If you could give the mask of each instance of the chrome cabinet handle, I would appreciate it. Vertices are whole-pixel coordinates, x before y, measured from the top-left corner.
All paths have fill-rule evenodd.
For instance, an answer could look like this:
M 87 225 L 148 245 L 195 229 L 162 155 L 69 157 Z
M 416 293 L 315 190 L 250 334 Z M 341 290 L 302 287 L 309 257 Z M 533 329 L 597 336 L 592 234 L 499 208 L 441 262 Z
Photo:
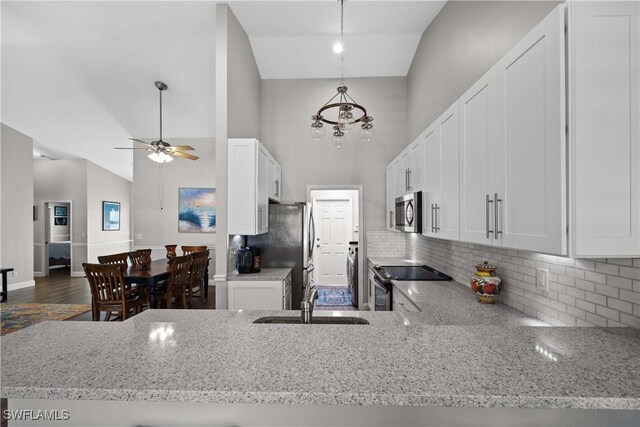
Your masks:
M 393 228 L 393 212 L 391 209 L 389 212 L 389 224 L 390 228 Z
M 275 182 L 276 190 L 275 195 L 276 193 L 276 197 L 280 197 L 279 196 L 280 183 L 278 179 L 276 179 Z
M 431 204 L 431 232 L 434 233 L 435 233 L 435 229 L 434 214 L 435 210 L 434 208 L 434 204 Z
M 490 230 L 490 209 L 489 204 L 494 202 L 490 199 L 490 195 L 486 193 L 486 198 L 485 202 L 486 206 L 486 238 L 490 238 L 490 234 L 493 233 L 493 230 Z
M 440 230 L 438 218 L 438 213 L 440 209 L 440 206 L 437 204 L 436 203 L 434 207 L 435 215 L 435 228 L 436 234 Z
M 499 238 L 498 234 L 502 234 L 502 231 L 499 230 L 499 208 L 498 203 L 502 203 L 502 199 L 498 199 L 498 193 L 494 193 L 494 198 L 495 202 L 494 207 L 494 230 L 495 228 L 494 238 L 497 239 Z
M 408 169 L 405 169 L 405 191 L 408 191 Z
M 411 169 L 408 169 L 408 190 L 411 190 L 412 186 L 412 173 Z

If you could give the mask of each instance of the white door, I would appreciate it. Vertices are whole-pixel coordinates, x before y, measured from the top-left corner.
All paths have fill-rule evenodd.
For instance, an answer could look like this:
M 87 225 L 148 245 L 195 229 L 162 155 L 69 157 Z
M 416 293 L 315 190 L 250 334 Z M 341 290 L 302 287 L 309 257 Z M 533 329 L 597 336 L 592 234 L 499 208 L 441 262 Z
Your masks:
M 540 23 L 500 61 L 497 87 L 498 95 L 498 114 L 496 162 L 498 166 L 494 194 L 493 238 L 507 247 L 549 253 L 566 254 L 566 148 L 564 38 L 564 7 L 559 6 Z
M 352 239 L 353 208 L 351 200 L 322 200 L 314 199 L 313 211 L 317 230 L 314 254 L 314 262 L 315 266 L 314 279 L 317 285 L 347 285 L 346 265 L 348 244 Z
M 460 137 L 460 240 L 485 244 L 493 244 L 493 227 L 492 223 L 493 201 L 493 183 L 497 164 L 494 156 L 496 133 L 496 78 L 492 69 L 467 91 L 459 101 Z

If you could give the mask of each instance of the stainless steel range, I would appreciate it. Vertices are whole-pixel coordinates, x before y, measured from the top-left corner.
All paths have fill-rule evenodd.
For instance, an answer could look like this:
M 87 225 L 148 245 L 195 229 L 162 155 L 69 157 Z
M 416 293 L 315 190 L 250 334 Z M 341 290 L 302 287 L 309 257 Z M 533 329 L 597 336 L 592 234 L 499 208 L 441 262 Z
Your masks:
M 377 266 L 372 269 L 374 274 L 375 298 L 375 311 L 392 311 L 392 280 L 403 281 L 452 281 L 451 277 L 437 270 L 425 265 L 417 266 Z

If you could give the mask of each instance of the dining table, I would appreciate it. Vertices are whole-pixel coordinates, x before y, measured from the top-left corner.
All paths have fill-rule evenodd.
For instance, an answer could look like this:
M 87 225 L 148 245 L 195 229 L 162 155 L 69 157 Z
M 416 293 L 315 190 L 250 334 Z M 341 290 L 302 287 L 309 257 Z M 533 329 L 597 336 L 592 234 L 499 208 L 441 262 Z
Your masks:
M 148 269 L 142 270 L 136 265 L 132 265 L 128 266 L 124 276 L 125 283 L 132 285 L 146 285 L 150 293 L 150 302 L 151 308 L 157 308 L 156 295 L 165 292 L 165 284 L 159 285 L 170 277 L 170 263 L 165 259 L 152 260 Z M 204 280 L 204 292 L 205 298 L 208 298 L 208 265 Z

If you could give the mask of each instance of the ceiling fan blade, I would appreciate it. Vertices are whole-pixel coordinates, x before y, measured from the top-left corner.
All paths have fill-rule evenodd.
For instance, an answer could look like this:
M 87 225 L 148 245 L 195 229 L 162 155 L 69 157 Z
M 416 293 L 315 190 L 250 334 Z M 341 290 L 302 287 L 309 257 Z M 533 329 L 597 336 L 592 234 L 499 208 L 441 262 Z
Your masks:
M 147 148 L 137 147 L 114 147 L 114 149 L 125 150 L 148 150 Z
M 128 138 L 132 141 L 138 142 L 143 144 L 152 146 L 154 145 L 141 140 L 133 138 Z
M 199 157 L 189 154 L 180 152 L 178 151 L 174 151 L 170 154 L 180 157 L 181 157 L 192 160 L 196 160 L 200 158 Z
M 170 148 L 175 151 L 175 150 L 186 151 L 192 151 L 196 150 L 192 147 L 188 145 L 184 145 L 182 146 L 172 146 L 168 148 Z

